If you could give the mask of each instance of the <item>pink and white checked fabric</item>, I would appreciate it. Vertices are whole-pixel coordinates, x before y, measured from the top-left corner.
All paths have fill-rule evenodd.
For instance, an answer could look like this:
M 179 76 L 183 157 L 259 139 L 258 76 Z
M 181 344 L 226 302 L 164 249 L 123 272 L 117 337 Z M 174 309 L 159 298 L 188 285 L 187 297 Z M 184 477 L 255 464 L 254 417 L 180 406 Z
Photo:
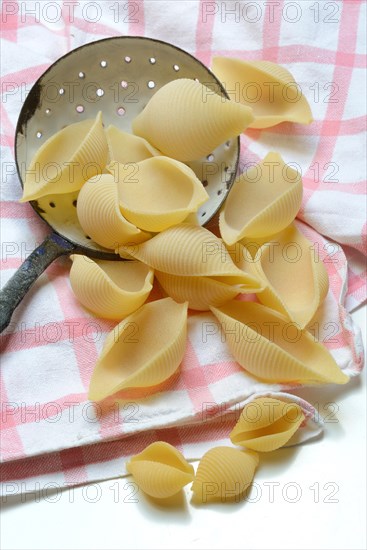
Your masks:
M 366 270 L 365 171 L 366 127 L 365 82 L 366 50 L 365 39 L 366 3 L 357 1 L 246 2 L 191 0 L 180 2 L 140 0 L 91 2 L 87 1 L 41 2 L 2 0 L 1 87 L 1 142 L 2 174 L 1 199 L 2 247 L 1 276 L 3 285 L 29 252 L 46 237 L 47 229 L 29 206 L 17 203 L 21 194 L 14 167 L 14 129 L 26 92 L 49 65 L 71 49 L 91 41 L 114 35 L 142 35 L 168 41 L 190 52 L 209 65 L 213 55 L 235 56 L 245 59 L 265 59 L 280 63 L 290 69 L 311 104 L 315 121 L 309 126 L 283 124 L 270 129 L 249 131 L 241 139 L 242 158 L 249 162 L 260 160 L 270 150 L 279 151 L 287 163 L 297 163 L 303 173 L 304 195 L 298 226 L 317 247 L 331 278 L 328 297 L 308 329 L 329 348 L 341 368 L 354 377 L 364 366 L 359 329 L 354 326 L 348 313 L 366 299 Z M 3 351 L 1 374 L 2 424 L 2 483 L 19 491 L 31 490 L 37 483 L 73 484 L 122 475 L 126 459 L 159 437 L 179 447 L 188 458 L 198 458 L 213 444 L 229 444 L 228 435 L 241 406 L 256 394 L 275 395 L 293 388 L 263 384 L 246 375 L 233 359 L 215 328 L 215 321 L 210 313 L 192 313 L 189 318 L 189 338 L 180 376 L 173 379 L 169 388 L 145 399 L 133 394 L 119 407 L 111 401 L 98 406 L 87 401 L 86 394 L 93 366 L 112 322 L 92 318 L 78 304 L 71 293 L 68 279 L 69 259 L 58 260 L 42 275 L 13 317 L 12 324 L 1 338 Z M 293 444 L 320 433 L 322 425 L 311 405 L 288 393 L 282 393 L 284 399 L 299 401 L 307 417 Z M 154 289 L 153 300 L 159 297 L 159 289 Z

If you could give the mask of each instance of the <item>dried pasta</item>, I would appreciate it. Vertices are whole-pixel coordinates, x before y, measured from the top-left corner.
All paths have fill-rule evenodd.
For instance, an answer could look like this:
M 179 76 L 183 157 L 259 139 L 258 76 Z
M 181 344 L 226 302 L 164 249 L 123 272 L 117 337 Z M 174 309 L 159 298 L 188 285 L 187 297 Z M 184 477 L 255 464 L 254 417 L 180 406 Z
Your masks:
M 310 124 L 313 120 L 309 104 L 291 73 L 283 67 L 275 63 L 267 61 L 244 61 L 239 59 L 222 57 L 214 57 L 213 61 L 212 70 L 221 81 L 232 99 L 245 105 L 252 107 L 255 119 L 248 127 L 253 128 L 267 128 L 286 121 L 304 124 Z
M 126 220 L 120 211 L 117 185 L 112 174 L 103 174 L 97 178 L 93 178 L 86 182 L 80 191 L 77 202 L 77 213 L 79 221 L 85 233 L 97 243 L 109 249 L 115 249 L 121 244 L 127 243 L 131 245 L 137 243 L 141 242 L 150 238 L 150 234 L 142 231 L 133 224 Z
M 162 154 L 144 139 L 129 133 L 125 132 L 114 126 L 110 125 L 106 130 L 106 134 L 109 153 L 109 161 L 115 161 L 122 164 L 139 162 L 148 158 Z
M 253 120 L 252 109 L 224 98 L 200 83 L 190 79 L 177 79 L 166 84 L 154 94 L 144 109 L 133 122 L 132 126 L 134 134 L 144 138 L 165 155 L 184 162 L 193 161 L 211 153 L 215 148 L 227 140 L 243 132 Z
M 144 230 L 154 232 L 159 232 L 173 225 L 183 222 L 189 214 L 195 212 L 209 197 L 201 182 L 190 168 L 181 162 L 162 156 L 158 156 L 136 163 L 132 175 L 126 170 L 130 166 L 115 163 L 108 168 L 113 172 L 118 184 L 120 204 L 120 208 L 124 216 L 132 223 Z
M 89 399 L 98 401 L 120 390 L 130 388 L 149 388 L 159 384 L 171 377 L 178 368 L 182 360 L 186 346 L 187 304 L 178 304 L 170 298 L 165 298 L 144 305 L 121 322 L 115 328 L 106 338 L 102 352 L 94 369 L 89 388 Z
M 194 477 L 194 469 L 185 459 L 181 453 L 173 446 L 163 441 L 157 441 L 148 446 L 140 453 L 132 457 L 126 465 L 126 469 L 133 477 L 139 488 L 152 497 L 161 499 L 171 497 L 180 491 L 184 486 L 193 481 Z
M 221 323 L 227 344 L 237 362 L 248 372 L 261 380 L 272 383 L 300 383 L 315 384 L 326 383 L 345 384 L 350 379 L 339 368 L 332 356 L 324 346 L 314 340 L 309 332 L 300 329 L 285 316 L 263 305 L 255 303 L 232 301 L 218 308 L 211 307 L 212 311 Z
M 317 255 L 312 244 L 295 226 L 292 225 L 277 235 L 276 239 L 262 246 L 256 256 L 253 264 L 254 272 L 264 284 L 264 290 L 257 296 L 260 302 L 282 313 L 303 328 L 310 322 L 328 292 L 329 283 L 327 272 L 322 261 Z
M 124 262 L 94 260 L 82 255 L 71 255 L 73 263 L 70 272 L 70 281 L 73 292 L 79 301 L 87 308 L 95 314 L 104 318 L 120 320 L 142 306 L 149 295 L 153 285 L 154 272 L 146 265 L 138 261 Z
M 24 184 L 24 192 L 20 202 L 34 200 L 46 195 L 53 194 L 70 193 L 80 189 L 86 180 L 96 175 L 101 174 L 105 167 L 108 155 L 108 149 L 106 137 L 102 124 L 102 116 L 100 111 L 95 119 L 89 119 L 67 126 L 48 139 L 38 150 L 27 169 Z
M 276 153 L 269 153 L 260 164 L 251 168 L 236 179 L 230 191 L 225 204 L 220 214 L 219 226 L 222 238 L 229 246 L 245 238 L 260 238 L 280 232 L 293 221 L 301 205 L 302 195 L 302 179 L 299 173 L 285 164 L 281 156 Z
M 194 495 L 194 500 L 200 503 L 204 503 L 214 501 L 239 501 L 241 497 L 252 482 L 259 460 L 257 453 L 250 451 L 241 451 L 232 447 L 220 446 L 211 449 L 204 455 L 200 461 L 192 487 Z
M 233 444 L 242 446 L 260 452 L 269 452 L 279 448 L 285 445 L 299 428 L 305 418 L 302 408 L 297 403 L 289 403 L 276 399 L 268 397 L 261 397 L 253 400 L 246 404 L 243 409 L 240 417 L 230 434 L 230 438 Z

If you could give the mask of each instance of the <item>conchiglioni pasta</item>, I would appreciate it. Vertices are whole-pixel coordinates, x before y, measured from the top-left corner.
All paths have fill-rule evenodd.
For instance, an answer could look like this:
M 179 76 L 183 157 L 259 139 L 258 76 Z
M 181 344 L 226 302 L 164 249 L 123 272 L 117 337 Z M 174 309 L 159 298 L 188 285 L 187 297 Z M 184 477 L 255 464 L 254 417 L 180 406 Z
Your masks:
M 345 384 L 350 379 L 340 369 L 331 355 L 325 347 L 314 340 L 309 332 L 300 329 L 286 317 L 277 312 L 263 305 L 255 303 L 232 301 L 218 308 L 211 307 L 212 311 L 221 323 L 225 340 L 235 359 L 247 372 L 264 381 L 272 383 L 300 383 L 315 384 L 326 383 Z
M 35 155 L 26 171 L 23 195 L 20 202 L 34 200 L 45 195 L 53 194 L 70 193 L 80 189 L 86 180 L 103 172 L 107 161 L 108 153 L 107 141 L 102 124 L 102 116 L 100 111 L 95 119 L 89 119 L 67 126 L 55 134 L 42 145 Z
M 144 139 L 129 133 L 123 131 L 112 125 L 110 125 L 106 130 L 106 134 L 109 153 L 109 162 L 115 161 L 122 164 L 139 162 L 146 159 L 158 155 L 162 154 Z
M 211 153 L 220 144 L 244 131 L 253 120 L 252 109 L 226 99 L 220 96 L 205 86 L 191 79 L 177 79 L 166 84 L 155 93 L 144 109 L 132 123 L 133 133 L 146 139 L 163 154 L 184 162 L 193 161 Z
M 135 164 L 136 169 L 133 175 L 126 175 L 126 165 L 115 163 L 108 167 L 114 174 L 118 184 L 120 208 L 124 216 L 132 223 L 145 231 L 159 232 L 184 221 L 190 213 L 195 212 L 209 197 L 201 182 L 190 168 L 181 162 L 162 156 L 157 156 Z
M 126 465 L 126 469 L 133 477 L 139 488 L 152 497 L 161 499 L 171 497 L 180 491 L 184 486 L 193 481 L 194 477 L 194 469 L 185 459 L 181 453 L 173 446 L 163 441 L 157 441 L 148 446 L 140 453 L 132 457 Z
M 149 388 L 159 384 L 172 376 L 178 368 L 184 355 L 186 344 L 187 304 L 178 304 L 170 298 L 164 298 L 144 305 L 121 322 L 107 337 L 101 354 L 94 369 L 89 388 L 89 399 L 98 401 L 120 390 L 130 388 Z
M 241 451 L 231 447 L 221 446 L 210 449 L 200 460 L 192 488 L 194 495 L 194 500 L 200 503 L 205 503 L 213 501 L 239 501 L 251 483 L 253 479 L 259 460 L 257 453 L 250 451 Z
M 261 247 L 256 256 L 253 264 L 254 272 L 264 284 L 264 290 L 257 296 L 260 302 L 282 313 L 303 328 L 310 322 L 328 292 L 328 274 L 321 259 L 316 254 L 312 244 L 295 226 L 291 225 L 271 241 Z
M 77 202 L 77 213 L 80 224 L 87 235 L 100 245 L 110 249 L 115 249 L 121 244 L 127 243 L 131 245 L 137 243 L 139 243 L 150 238 L 150 234 L 142 231 L 125 219 L 120 210 L 117 185 L 112 174 L 103 174 L 97 178 L 93 178 L 86 182 L 80 191 Z
M 263 237 L 280 232 L 293 221 L 301 205 L 302 197 L 302 178 L 298 172 L 285 164 L 281 156 L 276 153 L 269 153 L 260 164 L 251 168 L 236 179 L 230 191 L 225 204 L 220 214 L 219 226 L 222 238 L 228 245 L 232 245 L 244 238 Z
M 246 404 L 243 409 L 240 417 L 230 434 L 230 438 L 233 444 L 242 446 L 260 452 L 269 452 L 279 448 L 285 445 L 299 428 L 305 418 L 302 408 L 297 403 L 289 403 L 276 399 L 268 397 L 261 397 L 253 400 Z
M 137 261 L 126 262 L 94 260 L 82 255 L 71 255 L 73 263 L 70 272 L 70 281 L 73 292 L 79 301 L 87 308 L 95 314 L 104 318 L 121 320 L 144 304 L 153 286 L 154 272 L 146 265 Z
M 157 279 L 164 290 L 168 295 L 178 302 L 188 302 L 190 308 L 194 310 L 207 311 L 212 306 L 222 305 L 226 302 L 235 298 L 238 294 L 258 292 L 261 288 L 258 279 L 249 275 L 244 273 L 244 278 L 248 277 L 248 284 L 228 284 L 214 278 L 208 277 L 189 277 L 173 275 L 157 271 L 155 273 Z
M 267 61 L 244 61 L 239 59 L 222 57 L 214 57 L 213 61 L 212 70 L 221 81 L 233 101 L 252 107 L 255 119 L 248 127 L 253 128 L 267 128 L 286 121 L 304 124 L 310 124 L 313 120 L 311 110 L 307 100 L 290 72 L 280 65 Z

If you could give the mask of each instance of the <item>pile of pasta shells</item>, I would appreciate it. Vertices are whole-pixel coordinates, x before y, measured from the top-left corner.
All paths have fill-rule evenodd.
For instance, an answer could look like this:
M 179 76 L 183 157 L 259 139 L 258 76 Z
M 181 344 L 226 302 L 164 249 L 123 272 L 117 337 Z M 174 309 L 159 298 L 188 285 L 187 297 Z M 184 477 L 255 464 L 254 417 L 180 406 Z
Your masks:
M 328 291 L 328 275 L 322 262 L 316 257 L 312 245 L 293 223 L 302 201 L 302 178 L 298 172 L 286 165 L 279 154 L 271 152 L 259 163 L 237 177 L 220 212 L 218 235 L 199 225 L 195 214 L 208 198 L 206 190 L 187 163 L 207 155 L 222 143 L 250 128 L 264 128 L 286 121 L 308 124 L 313 119 L 305 96 L 290 99 L 288 94 L 299 93 L 292 75 L 282 67 L 269 62 L 246 62 L 236 59 L 214 58 L 213 71 L 229 90 L 256 81 L 262 90 L 260 102 L 249 103 L 244 96 L 230 101 L 208 91 L 203 84 L 191 79 L 177 79 L 160 88 L 133 122 L 131 135 L 114 126 L 104 128 L 101 112 L 96 118 L 69 125 L 46 141 L 33 158 L 26 175 L 22 201 L 36 200 L 52 195 L 78 192 L 77 215 L 84 232 L 103 247 L 130 261 L 100 261 L 73 254 L 70 281 L 75 296 L 88 311 L 99 317 L 119 321 L 106 339 L 90 381 L 89 398 L 98 402 L 122 390 L 143 389 L 152 394 L 178 372 L 186 347 L 188 309 L 212 312 L 222 329 L 226 342 L 234 357 L 248 375 L 267 383 L 305 384 L 346 383 L 349 379 L 340 369 L 327 349 L 307 331 L 307 326 L 322 303 Z M 216 447 L 204 455 L 196 473 L 178 450 L 163 442 L 155 442 L 129 461 L 127 468 L 143 491 L 156 498 L 170 497 L 191 481 L 195 498 L 201 502 L 236 499 L 250 485 L 259 460 L 258 452 L 270 452 L 286 444 L 305 419 L 299 405 L 292 405 L 296 420 L 288 421 L 282 400 L 273 419 L 266 413 L 266 404 L 258 398 L 261 413 L 258 421 L 248 421 L 245 408 L 229 436 L 236 447 Z M 75 168 L 72 181 L 68 171 L 58 173 L 58 179 L 36 178 L 35 174 L 48 174 L 41 167 L 51 160 L 63 166 L 72 163 Z M 147 302 L 155 279 L 167 297 Z M 298 247 L 299 259 L 292 262 L 284 252 L 290 245 Z M 296 328 L 298 338 L 286 338 L 290 327 Z M 84 181 L 86 164 L 92 166 L 88 180 Z M 136 327 L 136 338 L 130 338 L 131 327 Z M 264 327 L 274 327 L 271 335 Z M 288 100 L 283 94 L 287 86 Z M 246 294 L 252 298 L 240 300 Z

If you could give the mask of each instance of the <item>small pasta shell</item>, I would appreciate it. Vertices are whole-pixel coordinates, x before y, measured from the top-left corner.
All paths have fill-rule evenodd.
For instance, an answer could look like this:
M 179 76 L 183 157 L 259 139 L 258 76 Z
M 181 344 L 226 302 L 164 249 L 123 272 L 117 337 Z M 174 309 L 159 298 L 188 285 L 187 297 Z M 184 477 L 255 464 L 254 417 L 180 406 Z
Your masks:
M 126 177 L 124 168 L 128 166 L 115 163 L 109 169 L 114 171 L 118 184 L 121 211 L 127 219 L 138 227 L 146 231 L 159 232 L 184 221 L 190 213 L 195 212 L 209 197 L 201 182 L 190 168 L 181 162 L 162 156 L 158 156 L 137 163 L 135 173 Z
M 202 227 L 183 223 L 163 231 L 144 243 L 132 247 L 123 246 L 119 247 L 119 254 L 128 252 L 137 259 L 160 271 L 174 275 L 187 276 L 212 276 L 228 284 L 248 284 L 249 276 L 235 266 L 221 239 L 217 238 L 214 234 Z
M 249 451 L 241 451 L 231 447 L 219 446 L 209 450 L 202 458 L 199 463 L 196 475 L 192 487 L 195 501 L 202 503 L 214 501 L 239 501 L 241 497 L 252 482 L 259 460 L 257 453 Z
M 45 195 L 54 194 L 69 193 L 80 189 L 86 180 L 102 173 L 106 165 L 108 154 L 108 149 L 106 137 L 102 124 L 102 116 L 100 111 L 95 119 L 89 119 L 67 126 L 48 139 L 35 154 L 26 173 L 24 184 L 24 192 L 20 202 L 34 200 Z M 48 177 L 50 167 L 52 172 L 57 172 Z
M 248 285 L 243 284 L 231 285 L 209 277 L 188 277 L 172 275 L 162 272 L 156 271 L 155 275 L 165 292 L 177 302 L 183 302 L 187 301 L 190 309 L 202 311 L 210 310 L 210 306 L 217 306 L 233 299 L 240 293 L 251 293 L 259 291 L 259 284 L 257 279 L 248 276 Z
M 98 401 L 120 390 L 130 388 L 149 388 L 159 384 L 172 376 L 179 366 L 182 360 L 186 346 L 187 316 L 187 304 L 178 304 L 170 298 L 165 298 L 144 305 L 121 322 L 115 328 L 106 338 L 102 352 L 96 365 L 91 380 L 89 390 L 89 399 Z
M 214 56 L 212 70 L 221 81 L 231 97 L 233 97 L 233 92 L 236 91 L 235 101 L 252 107 L 255 119 L 248 127 L 253 128 L 267 128 L 286 121 L 304 124 L 309 124 L 313 121 L 312 114 L 309 104 L 290 72 L 280 65 L 267 61 L 244 61 L 239 59 Z
M 261 247 L 255 258 L 253 266 L 258 277 L 264 284 L 264 289 L 258 296 L 259 301 L 265 305 L 280 312 L 303 328 L 309 323 L 327 294 L 329 286 L 328 275 L 323 263 L 316 255 L 311 242 L 292 224 L 272 241 Z
M 218 308 L 210 308 L 220 322 L 229 348 L 237 362 L 247 371 L 257 378 L 267 382 L 276 383 L 292 383 L 315 384 L 326 383 L 345 384 L 350 378 L 342 372 L 331 355 L 325 347 L 314 340 L 313 336 L 306 330 L 302 330 L 283 315 L 264 306 L 256 303 L 232 301 Z
M 276 153 L 269 153 L 260 164 L 251 168 L 236 179 L 230 191 L 225 204 L 220 214 L 219 226 L 222 238 L 228 245 L 232 245 L 244 238 L 260 238 L 280 232 L 293 221 L 301 205 L 302 197 L 302 179 L 299 173 L 285 164 L 281 156 Z
M 268 397 L 261 397 L 253 400 L 246 404 L 243 409 L 240 417 L 234 428 L 230 434 L 230 438 L 233 444 L 242 446 L 260 452 L 269 452 L 284 446 L 290 439 L 301 425 L 305 418 L 302 408 L 297 403 L 289 403 L 276 399 Z
M 159 151 L 149 144 L 146 140 L 123 131 L 112 125 L 110 125 L 106 130 L 106 134 L 109 153 L 109 161 L 115 161 L 122 164 L 139 162 L 145 159 L 162 154 Z
M 121 244 L 127 244 L 132 245 L 141 242 L 150 238 L 150 234 L 144 232 L 124 218 L 120 210 L 117 185 L 112 174 L 104 174 L 97 178 L 93 178 L 86 182 L 80 191 L 77 202 L 77 213 L 79 221 L 85 233 L 97 243 L 106 248 L 115 249 Z
M 132 126 L 134 134 L 145 138 L 165 155 L 184 162 L 196 160 L 210 153 L 223 142 L 238 135 L 245 130 L 253 120 L 252 109 L 226 99 L 217 94 L 212 90 L 196 81 L 191 79 L 177 79 L 166 84 L 154 94 L 144 109 L 133 122 Z
M 126 469 L 133 477 L 139 488 L 152 497 L 161 499 L 170 497 L 178 493 L 184 486 L 193 481 L 194 477 L 194 469 L 185 459 L 181 453 L 173 446 L 163 441 L 153 442 L 140 453 L 132 457 L 126 465 Z
M 82 255 L 71 255 L 73 263 L 70 272 L 70 281 L 73 292 L 79 301 L 88 309 L 98 316 L 109 319 L 121 320 L 144 304 L 153 286 L 154 271 L 141 262 L 134 261 L 130 262 L 94 260 Z

